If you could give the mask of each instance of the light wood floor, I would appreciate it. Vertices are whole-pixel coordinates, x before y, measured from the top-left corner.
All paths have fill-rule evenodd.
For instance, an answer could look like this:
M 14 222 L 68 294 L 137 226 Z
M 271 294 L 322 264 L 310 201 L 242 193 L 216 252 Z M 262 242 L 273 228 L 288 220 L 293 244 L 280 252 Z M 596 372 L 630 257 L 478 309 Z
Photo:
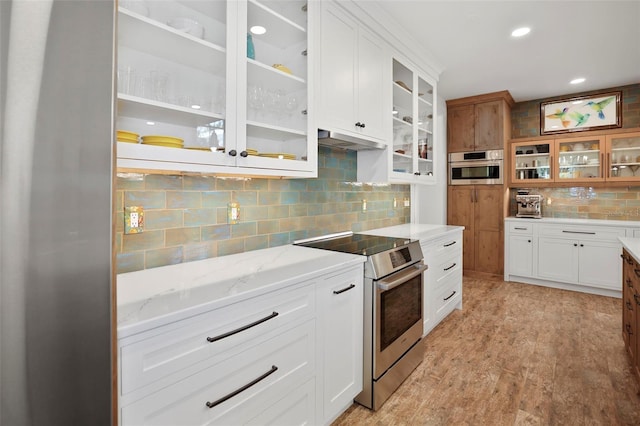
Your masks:
M 379 411 L 373 412 L 354 403 L 333 425 L 617 425 L 640 425 L 640 400 L 638 383 L 632 373 L 621 335 L 621 300 L 498 280 L 464 278 L 463 311 L 455 311 L 430 333 L 424 341 L 426 350 L 424 360 Z

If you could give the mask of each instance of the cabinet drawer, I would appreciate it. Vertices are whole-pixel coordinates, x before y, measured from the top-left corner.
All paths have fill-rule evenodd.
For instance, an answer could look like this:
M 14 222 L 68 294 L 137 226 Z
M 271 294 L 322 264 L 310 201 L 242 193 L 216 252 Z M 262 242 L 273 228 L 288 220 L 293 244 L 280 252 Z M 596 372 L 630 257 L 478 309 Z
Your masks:
M 433 259 L 439 257 L 450 257 L 462 253 L 462 240 L 461 235 L 456 234 L 425 243 L 421 248 L 422 248 L 425 259 Z
M 183 426 L 211 424 L 243 424 L 254 418 L 282 399 L 292 389 L 301 385 L 312 378 L 315 370 L 315 320 L 310 320 L 305 323 L 281 333 L 262 343 L 248 346 L 245 350 L 234 357 L 223 361 L 120 409 L 122 426 L 135 425 L 179 425 Z
M 455 279 L 458 277 L 452 276 L 437 290 L 435 292 L 435 299 L 434 304 L 436 319 L 441 319 L 451 312 L 460 299 L 462 290 L 461 279 Z
M 451 258 L 445 258 L 433 263 L 429 264 L 428 276 L 432 282 L 426 284 L 438 289 L 455 277 L 460 281 L 462 280 L 462 256 L 459 254 Z
M 508 229 L 511 234 L 533 235 L 533 224 L 528 222 L 522 222 L 518 223 L 510 222 L 508 224 Z
M 624 237 L 626 232 L 624 228 L 591 226 L 569 225 L 543 225 L 539 227 L 539 236 L 546 236 L 578 240 L 596 239 L 599 241 L 613 241 L 618 242 L 618 237 L 620 236 Z
M 269 338 L 278 328 L 287 324 L 299 323 L 315 315 L 315 299 L 313 286 L 307 283 L 287 288 L 260 297 L 246 300 L 147 332 L 143 337 L 130 344 L 123 343 L 120 348 L 121 370 L 121 396 L 130 392 L 158 381 L 157 387 L 165 386 L 212 364 L 233 356 L 245 350 L 247 346 Z

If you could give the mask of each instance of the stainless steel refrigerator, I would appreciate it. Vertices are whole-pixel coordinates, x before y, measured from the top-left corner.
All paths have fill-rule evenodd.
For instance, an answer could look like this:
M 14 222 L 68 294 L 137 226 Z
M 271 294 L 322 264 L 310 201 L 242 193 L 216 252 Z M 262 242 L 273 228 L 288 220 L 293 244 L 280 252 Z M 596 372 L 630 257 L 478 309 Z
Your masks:
M 111 423 L 112 369 L 112 209 L 114 101 L 114 46 L 115 2 L 108 0 L 1 0 L 0 5 L 0 306 L 0 425 L 5 426 L 36 425 L 107 425 Z

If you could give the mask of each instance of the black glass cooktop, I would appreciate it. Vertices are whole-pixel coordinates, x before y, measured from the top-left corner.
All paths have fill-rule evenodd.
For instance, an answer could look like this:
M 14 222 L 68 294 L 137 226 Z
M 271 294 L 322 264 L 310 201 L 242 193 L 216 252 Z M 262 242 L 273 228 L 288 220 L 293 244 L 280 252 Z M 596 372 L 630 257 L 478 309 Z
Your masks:
M 406 245 L 412 241 L 411 239 L 379 236 L 355 233 L 350 235 L 333 238 L 324 239 L 304 242 L 294 243 L 296 245 L 360 255 L 372 255 Z

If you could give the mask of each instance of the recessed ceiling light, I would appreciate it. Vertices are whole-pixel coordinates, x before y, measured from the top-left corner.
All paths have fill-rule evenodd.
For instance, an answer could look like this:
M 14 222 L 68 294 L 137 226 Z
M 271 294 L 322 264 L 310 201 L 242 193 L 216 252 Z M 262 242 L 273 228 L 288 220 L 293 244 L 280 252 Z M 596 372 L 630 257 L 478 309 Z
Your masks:
M 155 125 L 155 122 L 151 121 L 147 121 L 146 124 L 151 126 Z
M 197 110 L 201 108 L 201 106 L 197 104 L 195 104 L 191 105 L 192 110 L 193 109 L 196 109 Z
M 575 101 L 574 101 L 571 103 L 575 105 L 580 104 L 584 102 L 581 100 L 577 100 Z
M 576 78 L 572 80 L 571 79 L 570 84 L 578 84 L 582 83 L 587 79 L 583 78 Z
M 253 26 L 250 28 L 250 32 L 253 34 L 257 35 L 261 35 L 266 33 L 266 28 L 262 26 Z
M 521 37 L 529 33 L 530 32 L 530 28 L 528 27 L 520 27 L 522 28 L 518 28 L 512 31 L 511 35 L 514 37 Z

